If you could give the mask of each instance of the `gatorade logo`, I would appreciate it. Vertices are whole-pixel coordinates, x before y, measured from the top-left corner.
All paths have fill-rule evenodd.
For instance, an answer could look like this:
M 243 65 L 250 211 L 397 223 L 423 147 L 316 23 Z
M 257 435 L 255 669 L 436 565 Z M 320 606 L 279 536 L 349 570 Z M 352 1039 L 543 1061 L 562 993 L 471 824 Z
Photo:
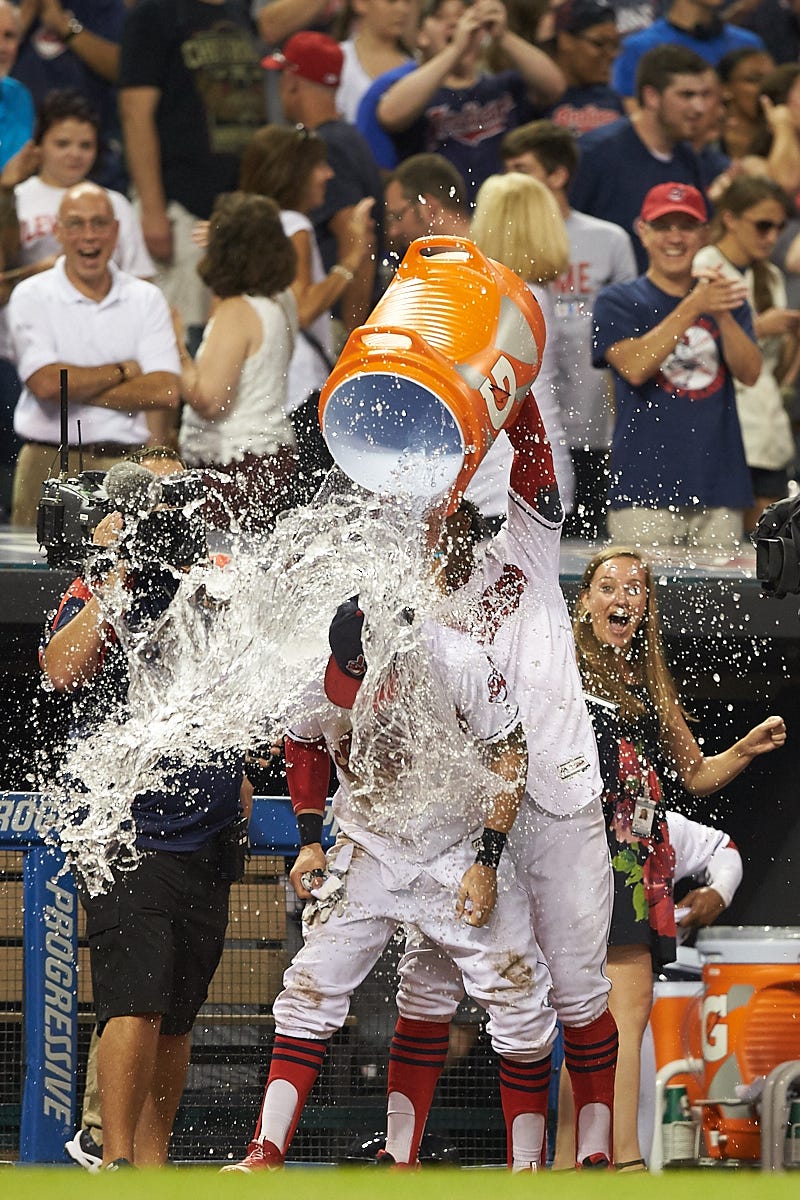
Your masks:
M 499 431 L 507 421 L 509 405 L 516 393 L 518 385 L 515 372 L 510 361 L 505 355 L 501 354 L 478 389 L 484 400 L 491 423 L 494 429 Z
M 702 1012 L 702 1045 L 703 1057 L 706 1062 L 717 1062 L 728 1055 L 728 1029 L 725 1020 L 727 1016 L 727 995 L 709 995 L 704 1000 Z

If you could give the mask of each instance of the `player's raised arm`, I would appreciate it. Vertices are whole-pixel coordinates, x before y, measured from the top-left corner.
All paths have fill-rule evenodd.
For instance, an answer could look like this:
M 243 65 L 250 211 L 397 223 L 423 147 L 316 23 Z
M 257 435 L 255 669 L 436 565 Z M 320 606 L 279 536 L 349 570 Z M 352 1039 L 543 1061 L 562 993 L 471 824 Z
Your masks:
M 523 402 L 518 418 L 508 434 L 514 450 L 510 479 L 510 488 L 535 510 L 551 520 L 559 520 L 561 516 L 561 505 L 551 447 L 533 391 L 529 391 Z

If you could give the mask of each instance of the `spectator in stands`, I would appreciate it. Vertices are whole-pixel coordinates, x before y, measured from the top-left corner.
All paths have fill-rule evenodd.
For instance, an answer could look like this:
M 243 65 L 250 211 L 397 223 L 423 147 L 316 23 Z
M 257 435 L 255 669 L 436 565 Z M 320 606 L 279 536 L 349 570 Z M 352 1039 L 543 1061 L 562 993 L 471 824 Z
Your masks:
M 575 471 L 575 504 L 565 523 L 564 534 L 592 539 L 606 537 L 610 445 L 612 421 L 608 375 L 591 369 L 591 316 L 597 294 L 604 285 L 633 281 L 637 273 L 630 238 L 619 226 L 570 209 L 566 195 L 580 155 L 576 138 L 566 129 L 541 120 L 512 131 L 503 141 L 502 149 L 506 170 L 527 173 L 546 185 L 553 194 L 566 226 L 570 253 L 568 269 L 549 285 L 554 299 L 554 323 L 549 333 L 560 342 L 559 367 L 553 384 Z
M 416 0 L 348 0 L 344 16 L 344 39 L 340 42 L 344 56 L 340 83 L 336 93 L 336 107 L 341 116 L 350 123 L 355 123 L 358 106 L 364 94 L 377 77 L 401 65 L 414 63 L 404 39 L 416 31 Z
M 614 9 L 609 0 L 564 0 L 554 11 L 555 30 L 554 57 L 566 80 L 566 90 L 546 114 L 555 124 L 566 127 L 577 137 L 591 130 L 613 122 L 626 114 L 622 99 L 610 85 L 611 70 L 621 45 L 621 37 L 617 29 Z
M 6 0 L 0 0 L 0 168 L 5 167 L 9 160 L 20 151 L 32 135 L 34 122 L 34 103 L 28 89 L 9 75 L 16 63 L 20 44 L 20 16 L 16 6 Z
M 636 33 L 625 39 L 621 52 L 615 63 L 611 84 L 627 100 L 641 102 L 638 93 L 637 71 L 642 56 L 656 47 L 672 45 L 683 47 L 694 52 L 712 66 L 716 65 L 723 56 L 739 48 L 748 47 L 765 50 L 761 39 L 748 31 L 724 22 L 720 16 L 723 0 L 671 0 L 663 17 L 655 20 L 649 28 Z
M 508 29 L 507 12 L 502 0 L 478 0 L 468 7 L 462 0 L 434 0 L 423 22 L 418 40 L 423 62 L 392 84 L 377 103 L 377 114 L 380 124 L 393 135 L 414 129 L 418 151 L 437 152 L 452 161 L 464 179 L 472 200 L 484 179 L 501 169 L 499 146 L 505 132 L 527 120 L 530 104 L 552 104 L 564 90 L 563 74 L 548 55 Z M 510 60 L 514 69 L 493 75 L 484 73 L 481 65 L 487 37 Z
M 217 195 L 237 188 L 241 150 L 265 118 L 264 91 L 257 44 L 250 20 L 237 0 L 199 0 L 189 5 L 176 0 L 140 0 L 128 13 L 122 41 L 119 83 L 119 100 L 128 164 L 137 197 L 146 244 L 159 269 L 158 282 L 172 307 L 178 308 L 195 346 L 207 316 L 209 297 L 195 272 L 201 252 L 190 236 L 197 219 L 208 219 Z
M 37 110 L 51 90 L 73 89 L 83 94 L 92 110 L 99 114 L 101 139 L 106 149 L 95 180 L 106 186 L 125 192 L 127 180 L 123 156 L 115 86 L 118 80 L 121 35 L 126 11 L 126 0 L 70 0 L 70 7 L 63 6 L 60 0 L 23 0 L 20 5 L 23 39 L 14 75 L 32 92 Z
M 705 75 L 708 68 L 706 61 L 686 48 L 668 45 L 652 50 L 642 57 L 637 74 L 638 111 L 632 116 L 583 136 L 580 161 L 569 195 L 571 204 L 580 211 L 619 224 L 631 235 L 640 272 L 646 269 L 646 254 L 635 229 L 644 196 L 654 186 L 672 181 L 690 184 L 703 192 L 713 180 L 704 177 L 703 166 L 688 143 L 701 126 L 713 96 Z
M 758 156 L 744 161 L 751 173 L 767 174 L 779 183 L 789 196 L 794 196 L 800 188 L 800 63 L 778 66 L 765 77 L 761 85 L 759 100 L 767 118 L 760 137 L 756 137 L 751 148 L 751 155 Z
M 347 229 L 347 241 L 344 260 L 325 272 L 310 214 L 320 208 L 332 172 L 327 160 L 327 145 L 318 134 L 271 124 L 256 133 L 242 156 L 241 190 L 268 196 L 278 204 L 283 231 L 295 246 L 296 266 L 292 289 L 297 307 L 299 331 L 289 369 L 286 410 L 294 426 L 299 461 L 297 502 L 308 500 L 333 462 L 319 428 L 318 407 L 320 390 L 332 368 L 334 357 L 331 309 L 363 267 L 373 240 L 369 216 L 371 196 L 361 200 L 352 208 Z
M 716 66 L 722 89 L 722 96 L 725 108 L 722 126 L 721 146 L 732 161 L 742 160 L 752 152 L 757 140 L 761 140 L 766 130 L 767 120 L 760 98 L 762 84 L 774 67 L 774 62 L 764 50 L 745 48 L 726 54 Z
M 16 185 L 15 199 L 20 231 L 22 277 L 52 267 L 61 250 L 55 231 L 59 206 L 66 190 L 87 179 L 92 173 L 98 158 L 99 119 L 79 93 L 72 91 L 56 91 L 50 93 L 38 110 L 33 140 L 37 153 L 38 169 Z M 119 234 L 112 258 L 122 270 L 142 278 L 153 278 L 155 267 L 145 245 L 139 220 L 129 201 L 119 192 L 107 190 L 119 228 Z
M 569 242 L 564 222 L 555 199 L 545 185 L 528 175 L 513 173 L 489 177 L 479 190 L 472 226 L 472 239 L 486 255 L 515 271 L 526 283 L 542 310 L 547 328 L 552 330 L 555 324 L 554 305 L 551 283 L 565 270 L 569 260 Z M 565 347 L 559 338 L 548 337 L 536 385 L 537 402 L 551 445 L 558 488 L 566 511 L 571 511 L 574 501 L 574 473 L 554 386 Z M 508 507 L 508 481 L 513 453 L 507 439 L 498 438 L 480 465 L 465 494 L 496 530 Z
M 341 46 L 326 35 L 302 31 L 289 39 L 282 51 L 262 60 L 266 68 L 280 71 L 280 99 L 287 119 L 318 135 L 327 146 L 327 158 L 332 174 L 327 185 L 323 202 L 309 213 L 326 272 L 338 270 L 347 285 L 339 297 L 340 314 L 346 329 L 350 331 L 365 320 L 375 301 L 376 260 L 382 232 L 383 191 L 379 174 L 368 146 L 356 129 L 338 117 L 336 107 L 336 90 L 340 82 L 343 62 Z M 373 215 L 376 227 L 358 271 L 348 279 L 349 269 L 344 266 L 354 254 L 354 215 L 359 202 L 369 197 L 374 199 Z
M 784 405 L 781 384 L 784 372 L 797 356 L 800 311 L 787 308 L 786 288 L 782 273 L 769 259 L 788 218 L 789 204 L 786 195 L 777 183 L 765 177 L 740 176 L 715 200 L 717 233 L 713 244 L 702 248 L 694 259 L 694 268 L 719 267 L 729 278 L 746 280 L 755 334 L 762 353 L 762 370 L 752 387 L 736 381 L 736 402 L 755 503 L 745 514 L 745 533 L 751 534 L 766 506 L 788 495 L 788 466 L 794 458 L 794 441 L 789 416 Z
M 290 506 L 297 466 L 294 430 L 285 413 L 288 371 L 297 329 L 297 309 L 289 290 L 296 273 L 296 254 L 282 227 L 278 205 L 264 196 L 236 192 L 219 197 L 211 216 L 208 245 L 198 271 L 218 301 L 194 360 L 185 347 L 185 333 L 179 315 L 173 314 L 181 359 L 181 392 L 186 404 L 181 417 L 180 448 L 185 464 L 223 474 L 208 481 L 207 515 L 215 525 L 238 527 L 249 534 L 271 529 L 279 512 Z
M 248 812 L 253 793 L 243 775 L 243 757 L 227 751 L 177 772 L 173 764 L 160 783 L 133 798 L 132 813 L 140 859 L 134 870 L 113 868 L 113 882 L 107 892 L 93 897 L 81 888 L 79 895 L 85 912 L 99 1039 L 97 1066 L 101 1100 L 103 1166 L 107 1169 L 163 1165 L 188 1069 L 191 1029 L 223 950 L 231 882 L 243 875 L 245 835 L 242 812 Z M 128 688 L 128 659 L 116 632 L 106 620 L 101 601 L 102 588 L 122 584 L 132 599 L 124 620 L 133 624 L 132 613 L 147 606 L 153 619 L 157 605 L 127 553 L 104 581 L 77 578 L 66 593 L 40 653 L 42 669 L 57 692 L 75 694 L 74 721 L 76 735 L 86 737 L 108 718 L 123 720 Z M 157 476 L 174 476 L 183 466 L 174 450 L 154 448 L 140 457 L 140 465 Z M 118 512 L 107 515 L 93 533 L 94 544 L 114 547 L 128 518 Z M 166 559 L 173 571 L 190 564 L 170 556 Z M 222 562 L 209 563 L 208 570 L 224 570 Z M 172 600 L 158 601 L 160 615 Z M 213 606 L 207 606 L 206 621 L 213 621 Z M 80 1162 L 87 1164 L 86 1142 Z
M 418 154 L 403 161 L 387 180 L 385 194 L 386 209 L 385 214 L 387 237 L 395 254 L 401 258 L 415 238 L 437 234 L 470 237 L 470 218 L 465 184 L 460 174 L 448 160 L 437 154 Z
M 23 441 L 15 472 L 12 520 L 19 525 L 34 526 L 41 485 L 57 462 L 60 439 L 59 399 L 61 369 L 68 370 L 70 405 L 69 437 L 71 470 L 78 469 L 77 424 L 81 425 L 82 456 L 84 467 L 105 470 L 127 453 L 142 447 L 150 438 L 145 414 L 152 409 L 176 409 L 180 386 L 178 353 L 167 304 L 153 285 L 120 271 L 111 260 L 119 229 L 107 192 L 87 181 L 67 191 L 60 205 L 56 232 L 65 253 L 53 268 L 22 282 L 13 293 L 9 308 L 9 321 L 18 369 L 24 388 L 15 412 L 15 430 Z
M 678 182 L 653 187 L 646 195 L 637 227 L 648 259 L 648 272 L 633 282 L 613 285 L 600 292 L 594 310 L 593 363 L 612 368 L 615 400 L 615 424 L 612 442 L 609 536 L 632 546 L 680 546 L 728 556 L 735 551 L 741 538 L 743 513 L 753 502 L 735 401 L 734 379 L 752 386 L 762 369 L 743 280 L 732 280 L 719 269 L 708 268 L 695 276 L 692 260 L 707 239 L 707 209 L 700 191 Z

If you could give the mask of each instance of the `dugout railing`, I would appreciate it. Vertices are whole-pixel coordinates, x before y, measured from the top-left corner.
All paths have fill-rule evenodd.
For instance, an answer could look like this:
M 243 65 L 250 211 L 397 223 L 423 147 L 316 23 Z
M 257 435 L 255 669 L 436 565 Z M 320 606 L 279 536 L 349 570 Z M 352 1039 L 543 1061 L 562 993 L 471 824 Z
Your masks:
M 94 1021 L 82 912 L 60 852 L 44 844 L 38 828 L 38 797 L 33 793 L 0 794 L 0 1158 L 18 1158 L 21 1163 L 60 1163 L 66 1161 L 64 1143 L 79 1125 L 88 1045 Z M 300 907 L 288 882 L 284 863 L 296 853 L 296 825 L 286 797 L 256 797 L 250 828 L 252 855 L 243 881 L 232 888 L 230 920 L 223 958 L 195 1027 L 187 1087 L 176 1121 L 171 1150 L 172 1161 L 213 1163 L 240 1155 L 250 1138 L 263 1087 L 273 1033 L 272 1002 L 281 984 L 282 973 L 300 942 Z M 402 944 L 392 943 L 374 972 L 355 994 L 346 1026 L 334 1037 L 293 1143 L 291 1159 L 310 1163 L 350 1161 L 374 1133 L 385 1128 L 385 1069 L 395 1011 L 396 966 Z M 453 1027 L 451 1052 L 430 1117 L 427 1150 L 435 1158 L 456 1159 L 466 1165 L 503 1163 L 505 1150 L 495 1065 L 480 1012 L 465 1005 Z

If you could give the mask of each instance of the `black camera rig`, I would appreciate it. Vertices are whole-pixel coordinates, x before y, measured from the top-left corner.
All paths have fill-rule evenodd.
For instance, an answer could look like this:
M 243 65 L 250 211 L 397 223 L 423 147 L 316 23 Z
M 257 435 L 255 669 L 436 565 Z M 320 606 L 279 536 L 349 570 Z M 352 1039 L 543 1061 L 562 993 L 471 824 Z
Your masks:
M 800 594 L 800 495 L 783 499 L 765 509 L 752 536 L 756 551 L 756 574 L 764 592 L 777 598 L 783 598 L 788 594 Z

